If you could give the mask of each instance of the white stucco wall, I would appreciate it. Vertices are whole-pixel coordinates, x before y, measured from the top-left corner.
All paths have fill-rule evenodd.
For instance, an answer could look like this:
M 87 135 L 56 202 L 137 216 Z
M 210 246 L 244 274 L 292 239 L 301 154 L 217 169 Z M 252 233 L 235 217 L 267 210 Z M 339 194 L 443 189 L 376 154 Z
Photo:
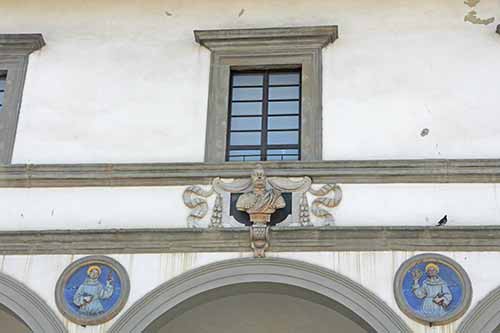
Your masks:
M 81 229 L 131 228 L 180 228 L 187 227 L 187 217 L 190 211 L 182 202 L 182 193 L 186 187 L 177 187 L 117 188 L 49 188 L 19 189 L 0 189 L 0 208 L 0 230 Z M 365 225 L 369 226 L 386 225 L 401 225 L 432 226 L 446 214 L 449 226 L 478 225 L 500 225 L 500 199 L 496 184 L 346 184 L 341 186 L 343 190 L 343 199 L 338 207 L 329 210 L 334 216 L 336 225 L 341 226 Z M 201 225 L 209 223 L 215 196 L 208 198 L 209 209 Z M 229 201 L 224 201 L 224 213 L 229 216 Z M 315 222 L 322 223 L 311 215 Z
M 13 163 L 172 162 L 203 160 L 210 52 L 195 43 L 192 31 L 198 29 L 278 27 L 337 24 L 341 37 L 323 52 L 323 121 L 324 159 L 481 158 L 498 158 L 500 142 L 498 75 L 500 71 L 500 36 L 494 33 L 494 26 L 500 22 L 500 1 L 482 0 L 477 8 L 479 17 L 498 16 L 494 25 L 477 26 L 464 22 L 463 18 L 469 9 L 460 1 L 361 0 L 357 1 L 323 0 L 272 1 L 226 0 L 201 1 L 163 0 L 105 0 L 73 1 L 1 0 L 1 33 L 41 32 L 48 44 L 30 58 L 13 159 Z M 182 203 L 182 187 L 120 188 L 0 189 L 0 230 L 110 228 L 185 227 L 188 210 Z M 500 202 L 495 184 L 373 184 L 369 185 L 342 185 L 345 199 L 334 212 L 337 225 L 432 225 L 446 213 L 451 225 L 500 224 Z M 338 271 L 373 291 L 399 313 L 392 294 L 393 274 L 411 252 L 343 253 L 283 253 L 278 256 L 304 260 Z M 158 254 L 114 255 L 128 270 L 133 284 L 128 306 L 161 283 L 193 267 L 250 253 L 207 254 Z M 59 273 L 78 256 L 1 256 L 1 271 L 20 280 L 41 295 L 55 311 L 54 289 Z M 472 306 L 500 283 L 500 271 L 491 269 L 500 261 L 500 253 L 475 252 L 471 253 L 442 253 L 456 259 L 469 273 L 474 289 Z M 401 315 L 417 333 L 451 333 L 459 322 L 440 328 L 426 328 Z M 66 322 L 72 333 L 102 333 L 111 325 L 83 328 Z M 422 128 L 430 129 L 429 135 L 420 137 Z
M 473 25 L 463 21 L 468 9 L 461 0 L 423 1 L 370 0 L 350 1 L 330 0 L 267 1 L 231 0 L 200 1 L 162 0 L 132 1 L 92 0 L 83 2 L 69 1 L 3 0 L 1 6 L 0 32 L 42 32 L 48 45 L 31 56 L 13 159 L 14 163 L 152 162 L 203 161 L 209 64 L 209 51 L 196 44 L 193 37 L 193 29 L 248 28 L 323 25 L 337 24 L 341 38 L 324 50 L 324 121 L 324 159 L 443 158 L 499 157 L 500 125 L 498 121 L 498 74 L 500 70 L 500 36 L 494 32 L 497 22 L 488 26 Z M 476 9 L 480 17 L 500 16 L 500 1 L 482 0 Z M 423 127 L 430 130 L 428 137 L 419 136 Z
M 449 325 L 429 328 L 413 321 L 400 312 L 393 296 L 393 276 L 404 260 L 418 253 L 408 252 L 331 252 L 275 253 L 269 252 L 269 256 L 288 258 L 304 261 L 331 269 L 352 279 L 372 291 L 401 316 L 416 333 L 448 333 L 455 332 L 460 320 Z M 250 256 L 250 253 L 195 253 L 191 254 L 153 254 L 111 255 L 125 267 L 130 277 L 131 289 L 129 300 L 124 311 L 148 292 L 168 280 L 193 268 L 226 259 Z M 54 298 L 54 292 L 57 279 L 67 265 L 81 256 L 55 255 L 51 256 L 0 256 L 0 271 L 21 281 L 43 298 L 56 313 L 63 319 L 57 310 Z M 468 273 L 472 283 L 473 291 L 471 309 L 488 293 L 500 285 L 500 271 L 488 269 L 496 266 L 500 258 L 500 252 L 440 252 L 456 260 Z M 104 333 L 112 324 L 114 320 L 100 326 L 89 326 L 85 328 L 65 321 L 71 333 Z

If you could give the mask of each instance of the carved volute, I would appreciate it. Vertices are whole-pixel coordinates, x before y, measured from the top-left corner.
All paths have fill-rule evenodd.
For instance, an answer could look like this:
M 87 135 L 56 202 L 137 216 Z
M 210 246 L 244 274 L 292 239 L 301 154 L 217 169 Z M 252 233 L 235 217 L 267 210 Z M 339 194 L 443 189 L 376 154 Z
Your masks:
M 199 186 L 190 186 L 184 191 L 183 198 L 184 204 L 191 209 L 187 220 L 188 226 L 198 228 L 207 227 L 213 229 L 228 227 L 241 227 L 241 224 L 228 214 L 229 201 L 228 195 L 232 194 L 239 195 L 235 204 L 236 210 L 247 213 L 251 222 L 250 229 L 250 244 L 254 252 L 255 257 L 265 257 L 265 251 L 269 248 L 269 239 L 271 215 L 280 209 L 288 208 L 290 212 L 294 211 L 286 222 L 279 225 L 303 227 L 316 225 L 323 226 L 332 225 L 334 221 L 333 216 L 329 210 L 339 205 L 342 199 L 342 190 L 337 184 L 325 184 L 317 189 L 313 189 L 310 177 L 300 177 L 291 179 L 284 177 L 266 177 L 263 167 L 259 164 L 248 179 L 228 179 L 214 178 L 211 188 L 205 189 Z M 209 211 L 209 198 L 215 194 L 211 216 L 209 220 L 204 219 Z M 295 196 L 295 204 L 298 209 L 292 210 L 292 200 L 285 200 L 283 193 Z M 310 204 L 308 197 L 315 197 Z M 286 207 L 288 201 L 291 207 Z M 315 220 L 310 220 L 312 215 Z

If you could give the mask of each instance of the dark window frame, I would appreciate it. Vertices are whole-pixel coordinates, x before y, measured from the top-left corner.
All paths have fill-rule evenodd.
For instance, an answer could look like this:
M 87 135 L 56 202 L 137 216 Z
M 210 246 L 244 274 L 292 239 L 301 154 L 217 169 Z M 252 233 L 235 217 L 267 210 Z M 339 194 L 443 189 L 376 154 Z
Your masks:
M 267 68 L 247 70 L 243 70 L 235 69 L 231 70 L 229 84 L 228 114 L 226 140 L 226 149 L 225 160 L 230 162 L 231 155 L 231 151 L 240 150 L 260 150 L 259 161 L 268 161 L 268 150 L 275 149 L 293 149 L 298 151 L 298 154 L 291 154 L 271 155 L 274 156 L 280 156 L 282 161 L 284 156 L 297 156 L 297 160 L 301 159 L 302 106 L 302 68 L 298 66 L 287 68 L 275 68 L 271 67 Z M 233 89 L 240 88 L 262 88 L 262 98 L 259 100 L 237 100 L 241 103 L 254 102 L 262 102 L 261 115 L 233 115 Z M 261 136 L 260 145 L 231 145 L 231 133 L 237 133 L 240 132 L 260 132 Z M 298 113 L 269 115 L 269 103 L 274 101 L 285 102 L 289 101 L 298 102 Z M 268 144 L 268 132 L 289 132 L 296 131 L 298 138 L 297 144 Z M 261 126 L 260 130 L 236 130 L 232 129 L 232 119 L 241 117 L 250 118 L 261 118 Z M 288 116 L 298 116 L 298 128 L 269 129 L 269 118 Z M 269 99 L 269 92 L 271 87 L 299 87 L 298 97 L 291 99 Z M 262 85 L 254 86 L 247 85 L 243 86 L 234 86 L 234 75 L 261 74 L 263 78 Z M 269 80 L 270 76 L 278 73 L 293 73 L 299 75 L 299 79 L 298 84 L 270 84 Z M 241 156 L 244 162 L 245 157 Z M 256 160 L 246 160 L 250 162 Z M 249 155 L 253 157 L 258 155 Z

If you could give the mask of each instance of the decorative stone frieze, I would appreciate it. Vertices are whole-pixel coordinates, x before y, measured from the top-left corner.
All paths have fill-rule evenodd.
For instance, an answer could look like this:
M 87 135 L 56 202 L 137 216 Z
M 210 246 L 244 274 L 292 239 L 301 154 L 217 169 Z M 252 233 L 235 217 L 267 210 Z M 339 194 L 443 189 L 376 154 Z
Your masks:
M 291 178 L 285 177 L 266 177 L 260 164 L 253 173 L 255 178 L 257 174 L 264 179 L 266 190 L 282 193 L 292 193 L 293 199 L 292 215 L 279 225 L 282 226 L 322 226 L 333 225 L 334 217 L 330 210 L 338 206 L 342 199 L 342 191 L 339 185 L 333 184 L 325 184 L 318 188 L 313 187 L 312 180 L 308 176 Z M 188 186 L 183 193 L 183 203 L 190 209 L 187 219 L 187 227 L 202 228 L 217 228 L 242 227 L 242 225 L 229 215 L 229 193 L 249 193 L 255 188 L 251 177 L 244 179 L 227 179 L 218 177 L 213 179 L 209 188 L 197 185 Z M 210 219 L 206 218 L 209 211 L 211 211 Z
M 230 194 L 240 194 L 235 204 L 237 210 L 247 213 L 251 222 L 250 231 L 251 246 L 254 250 L 257 257 L 264 257 L 264 251 L 269 247 L 269 226 L 272 214 L 278 210 L 286 207 L 286 201 L 281 194 L 292 193 L 291 215 L 278 225 L 283 226 L 297 227 L 318 226 L 329 226 L 334 224 L 334 217 L 330 210 L 339 205 L 342 199 L 342 189 L 337 185 L 326 184 L 317 189 L 313 188 L 311 178 L 307 177 L 294 178 L 274 177 L 266 177 L 262 166 L 258 165 L 252 176 L 246 179 L 239 179 L 235 180 L 218 178 L 213 179 L 211 187 L 207 189 L 196 185 L 187 187 L 183 194 L 183 202 L 190 210 L 187 219 L 187 227 L 213 229 L 229 227 L 240 227 L 244 226 L 229 214 L 230 202 Z M 211 209 L 210 219 L 205 218 Z M 309 201 L 311 196 L 313 199 L 310 205 Z

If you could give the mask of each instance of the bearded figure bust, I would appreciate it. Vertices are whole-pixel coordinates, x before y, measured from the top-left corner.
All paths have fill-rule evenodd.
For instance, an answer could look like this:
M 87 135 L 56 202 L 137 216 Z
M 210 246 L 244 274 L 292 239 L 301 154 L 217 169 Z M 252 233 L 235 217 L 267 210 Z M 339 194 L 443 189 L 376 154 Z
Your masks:
M 247 212 L 250 216 L 250 220 L 254 223 L 261 224 L 267 224 L 270 220 L 270 216 L 278 209 L 284 208 L 286 204 L 281 192 L 274 189 L 267 189 L 267 181 L 263 170 L 261 166 L 259 166 L 251 177 L 253 186 L 252 191 L 241 195 L 236 202 L 236 207 L 238 210 Z

